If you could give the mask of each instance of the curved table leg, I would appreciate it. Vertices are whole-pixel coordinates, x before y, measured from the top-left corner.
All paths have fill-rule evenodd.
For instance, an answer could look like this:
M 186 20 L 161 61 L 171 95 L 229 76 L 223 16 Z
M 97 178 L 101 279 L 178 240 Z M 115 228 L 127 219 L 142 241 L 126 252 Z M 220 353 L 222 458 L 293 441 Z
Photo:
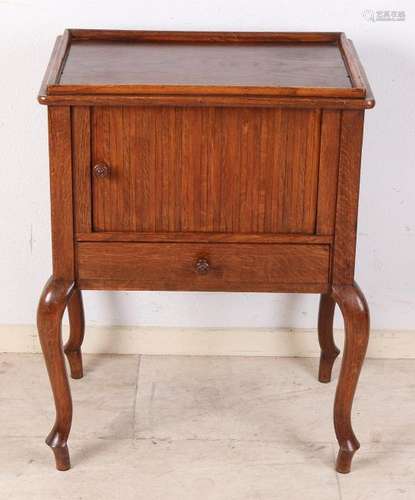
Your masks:
M 352 286 L 333 286 L 333 297 L 339 306 L 343 315 L 345 324 L 345 344 L 341 369 L 335 398 L 334 411 L 334 424 L 337 438 L 340 448 L 337 458 L 336 471 L 343 473 L 350 472 L 352 458 L 360 445 L 353 431 L 351 421 L 351 413 L 354 396 L 359 376 L 366 352 L 369 336 L 369 326 L 370 322 L 368 305 L 363 294 L 356 283 Z
M 41 296 L 39 303 L 37 317 L 38 330 L 42 349 L 49 376 L 55 403 L 56 417 L 54 425 L 45 442 L 52 448 L 55 456 L 57 470 L 66 470 L 70 468 L 70 462 L 67 441 L 71 426 L 72 418 L 72 402 L 62 346 L 61 323 L 63 314 L 74 290 L 74 282 L 55 278 L 52 276 L 46 284 Z
M 320 301 L 318 319 L 318 337 L 321 351 L 318 378 L 320 382 L 325 383 L 330 382 L 333 365 L 340 351 L 335 344 L 333 333 L 333 322 L 335 306 L 335 302 L 330 294 L 322 294 L 320 297 Z
M 83 377 L 83 372 L 81 346 L 83 341 L 85 328 L 84 311 L 81 291 L 77 288 L 75 288 L 68 302 L 68 312 L 70 327 L 70 333 L 69 338 L 64 347 L 64 353 L 66 354 L 70 367 L 71 377 L 75 379 L 79 379 Z

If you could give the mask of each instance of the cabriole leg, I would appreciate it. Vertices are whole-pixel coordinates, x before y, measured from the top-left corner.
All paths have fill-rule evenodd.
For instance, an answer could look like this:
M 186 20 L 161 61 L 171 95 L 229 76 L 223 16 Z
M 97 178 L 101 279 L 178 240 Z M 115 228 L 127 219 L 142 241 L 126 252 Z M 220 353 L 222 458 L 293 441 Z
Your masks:
M 64 347 L 64 353 L 66 354 L 70 367 L 71 377 L 75 379 L 79 379 L 83 377 L 83 371 L 81 347 L 83 341 L 85 328 L 84 311 L 81 291 L 77 288 L 75 288 L 68 302 L 68 312 L 70 327 L 70 332 L 68 341 Z
M 334 424 L 337 438 L 340 448 L 337 459 L 336 470 L 342 473 L 350 472 L 352 458 L 360 445 L 353 431 L 351 421 L 351 413 L 354 395 L 367 348 L 369 336 L 369 311 L 367 303 L 363 294 L 356 283 L 352 286 L 333 286 L 333 298 L 339 306 L 343 315 L 345 326 L 345 343 L 342 364 L 335 398 L 334 411 Z
M 335 302 L 330 294 L 322 294 L 320 297 L 319 313 L 318 318 L 318 337 L 321 351 L 318 378 L 320 382 L 326 383 L 330 382 L 333 365 L 335 360 L 340 352 L 336 345 L 335 345 L 333 333 L 333 322 L 335 306 Z
M 74 282 L 51 277 L 46 284 L 41 296 L 39 303 L 37 317 L 37 325 L 42 349 L 49 376 L 55 404 L 56 416 L 54 426 L 45 441 L 54 452 L 57 470 L 67 470 L 71 467 L 67 443 L 72 421 L 72 402 L 70 390 L 65 364 L 62 342 L 62 333 L 61 328 L 62 316 L 74 290 Z

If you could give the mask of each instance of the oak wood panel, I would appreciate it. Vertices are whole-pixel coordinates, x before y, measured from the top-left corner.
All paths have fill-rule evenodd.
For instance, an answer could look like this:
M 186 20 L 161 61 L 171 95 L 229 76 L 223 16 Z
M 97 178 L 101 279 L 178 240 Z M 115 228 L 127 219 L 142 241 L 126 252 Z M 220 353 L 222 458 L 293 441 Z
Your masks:
M 333 261 L 333 284 L 353 285 L 354 280 L 355 253 L 360 176 L 360 166 L 363 135 L 363 122 L 364 116 L 362 112 L 354 111 L 343 111 L 342 116 L 340 147 L 337 202 L 336 211 L 336 220 Z
M 92 151 L 93 163 L 104 162 L 110 166 L 110 176 L 103 178 L 92 178 L 93 226 L 94 231 L 193 232 L 254 232 L 311 234 L 315 231 L 320 124 L 320 111 L 269 109 L 254 110 L 238 108 L 164 108 L 96 107 L 93 112 Z
M 72 142 L 73 164 L 73 174 L 74 192 L 76 195 L 74 198 L 74 207 L 75 227 L 77 232 L 90 232 L 92 227 L 91 187 L 91 149 L 90 116 L 90 108 L 85 106 L 72 107 Z
M 330 247 L 326 245 L 309 245 L 305 247 L 301 245 L 257 244 L 230 244 L 154 243 L 86 243 L 78 243 L 78 277 L 81 287 L 84 280 L 95 280 L 134 281 L 139 289 L 158 290 L 209 290 L 226 291 L 243 289 L 247 291 L 264 290 L 273 291 L 280 284 L 327 284 L 329 280 L 329 263 Z M 198 273 L 197 268 L 198 259 L 206 259 L 210 269 L 205 273 Z
M 50 85 L 50 93 L 89 93 L 92 86 L 95 93 L 137 93 L 140 89 L 146 93 L 223 93 L 243 93 L 281 95 L 322 95 L 340 97 L 362 97 L 361 89 L 353 89 L 339 48 L 336 44 L 306 43 L 249 44 L 223 43 L 208 44 L 192 43 L 143 43 L 104 41 L 73 41 L 58 85 Z
M 322 114 L 320 160 L 319 167 L 318 190 L 317 229 L 316 230 L 317 234 L 322 235 L 334 234 L 335 215 L 336 211 L 337 185 L 338 173 L 339 151 L 341 124 L 341 112 L 336 110 L 325 110 Z
M 69 107 L 56 106 L 48 108 L 49 136 L 50 182 L 51 212 L 52 255 L 53 263 L 53 277 L 69 280 L 74 279 L 74 238 L 73 215 L 72 170 L 71 137 L 71 120 Z

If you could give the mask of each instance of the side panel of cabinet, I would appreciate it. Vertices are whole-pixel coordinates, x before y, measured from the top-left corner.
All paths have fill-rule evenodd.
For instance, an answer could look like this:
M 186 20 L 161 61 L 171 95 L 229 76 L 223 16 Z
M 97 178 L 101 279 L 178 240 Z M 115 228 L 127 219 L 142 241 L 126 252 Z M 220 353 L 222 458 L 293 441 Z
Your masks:
M 361 158 L 363 135 L 364 111 L 345 111 L 342 114 L 339 163 L 338 186 L 336 209 L 336 216 L 332 272 L 332 283 L 345 285 L 354 283 L 354 276 L 356 241 L 358 210 Z
M 49 106 L 48 111 L 49 142 L 50 183 L 51 211 L 52 250 L 53 268 L 53 274 L 55 278 L 61 278 L 67 280 L 73 280 L 75 271 L 74 261 L 73 214 L 72 158 L 71 143 L 71 114 L 69 106 Z
M 91 231 L 168 232 L 276 233 L 314 234 L 316 229 L 321 110 L 222 108 L 126 107 L 111 107 L 99 106 L 91 109 L 91 165 L 104 161 L 110 168 L 110 174 L 104 178 L 91 177 Z

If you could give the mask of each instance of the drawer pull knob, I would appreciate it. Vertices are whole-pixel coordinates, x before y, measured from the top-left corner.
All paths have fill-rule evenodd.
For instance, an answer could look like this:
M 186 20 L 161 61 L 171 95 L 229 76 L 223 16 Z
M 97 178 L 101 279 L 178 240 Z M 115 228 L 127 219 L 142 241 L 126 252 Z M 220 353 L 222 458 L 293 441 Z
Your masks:
M 201 258 L 197 260 L 196 265 L 196 269 L 198 273 L 203 274 L 207 273 L 209 271 L 210 265 L 207 259 L 203 258 Z
M 108 176 L 109 174 L 110 169 L 109 166 L 104 163 L 101 162 L 101 163 L 96 164 L 93 168 L 94 175 L 99 178 L 103 178 Z

